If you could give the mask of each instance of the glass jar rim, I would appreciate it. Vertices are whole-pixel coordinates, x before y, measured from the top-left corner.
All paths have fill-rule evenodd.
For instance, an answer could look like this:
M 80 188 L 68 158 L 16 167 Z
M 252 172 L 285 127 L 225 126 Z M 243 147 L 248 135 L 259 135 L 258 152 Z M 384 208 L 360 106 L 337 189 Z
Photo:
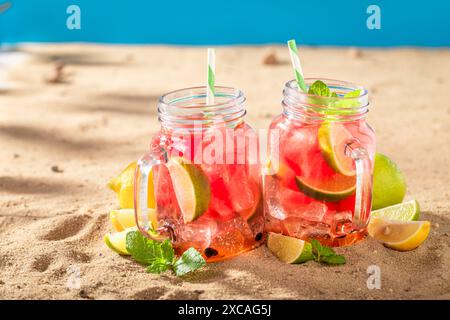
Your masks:
M 334 87 L 338 85 L 341 87 L 350 88 L 354 90 L 361 90 L 359 96 L 353 97 L 337 97 L 334 99 L 344 100 L 364 99 L 368 98 L 368 91 L 365 87 L 357 85 L 351 82 L 327 78 L 312 77 L 310 78 L 304 78 L 305 84 L 308 86 L 318 80 L 322 81 L 329 86 Z M 290 94 L 308 97 L 323 97 L 317 95 L 311 94 L 298 90 L 298 85 L 295 79 L 293 79 L 285 83 L 285 88 Z
M 174 90 L 164 94 L 160 97 L 158 102 L 160 106 L 174 107 L 185 108 L 194 108 L 211 109 L 211 111 L 216 108 L 222 108 L 225 106 L 232 104 L 241 104 L 245 102 L 245 97 L 244 93 L 240 90 L 236 88 L 225 86 L 215 86 L 216 96 L 223 98 L 228 91 L 228 96 L 233 98 L 227 101 L 217 102 L 217 99 L 214 104 L 206 105 L 207 104 L 199 105 L 189 105 L 185 106 L 181 105 L 174 105 L 173 103 L 179 102 L 181 98 L 174 98 L 178 95 L 184 94 L 184 99 L 186 100 L 196 98 L 206 98 L 207 92 L 207 86 L 193 86 L 195 87 L 190 87 Z M 198 93 L 194 93 L 195 91 L 199 91 Z
M 321 80 L 338 95 L 328 97 L 316 95 L 301 91 L 298 88 L 297 82 L 293 80 L 288 81 L 285 85 L 283 93 L 284 97 L 282 103 L 284 108 L 283 113 L 292 118 L 300 119 L 307 122 L 334 121 L 345 122 L 364 118 L 368 112 L 369 101 L 368 96 L 368 90 L 361 86 L 348 82 L 339 80 L 323 78 L 304 78 L 307 88 L 316 81 Z M 352 97 L 345 97 L 345 94 L 356 90 L 360 90 L 359 95 Z
M 166 93 L 159 98 L 158 107 L 158 111 L 159 119 L 162 125 L 168 127 L 190 127 L 193 123 L 207 127 L 213 126 L 222 123 L 230 127 L 242 122 L 246 112 L 244 105 L 246 99 L 243 92 L 236 88 L 224 86 L 215 86 L 215 100 L 214 104 L 206 105 L 207 86 L 195 86 L 176 90 Z

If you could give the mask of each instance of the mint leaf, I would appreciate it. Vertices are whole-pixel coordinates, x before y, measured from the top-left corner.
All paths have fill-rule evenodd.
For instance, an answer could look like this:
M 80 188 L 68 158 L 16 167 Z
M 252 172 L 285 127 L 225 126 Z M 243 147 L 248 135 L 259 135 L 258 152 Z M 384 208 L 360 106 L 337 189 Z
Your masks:
M 175 258 L 174 251 L 170 241 L 167 239 L 162 242 L 154 241 L 145 237 L 138 231 L 131 231 L 127 233 L 126 242 L 126 246 L 127 250 L 136 261 L 144 265 L 147 265 L 147 272 L 159 274 L 169 269 L 174 270 L 177 275 L 180 276 L 197 269 L 203 266 L 206 262 L 198 251 L 193 248 L 188 249 L 177 261 Z
M 198 251 L 193 248 L 189 248 L 189 249 L 185 251 L 181 257 L 177 260 L 173 266 L 175 272 L 177 276 L 182 276 L 203 266 L 206 262 Z
M 173 249 L 169 240 L 166 240 L 161 243 L 154 241 L 143 236 L 140 232 L 136 231 L 132 231 L 128 233 L 127 232 L 126 243 L 127 250 L 136 261 L 142 264 L 149 265 L 155 264 L 160 265 L 166 264 L 167 265 L 172 265 L 174 258 L 174 253 Z
M 321 252 L 321 256 L 326 257 L 328 257 L 336 255 L 336 254 L 332 248 L 327 246 L 322 246 Z
M 171 243 L 168 239 L 163 242 L 161 247 L 162 249 L 163 256 L 169 261 L 173 262 L 175 257 L 173 248 Z
M 155 249 L 154 248 L 153 241 L 145 237 L 138 231 L 131 231 L 127 233 L 126 240 L 126 246 L 127 250 L 136 261 L 142 264 L 149 264 L 154 258 L 154 253 Z
M 155 259 L 147 268 L 147 272 L 150 273 L 156 273 L 158 274 L 163 272 L 169 269 L 170 266 L 171 268 L 171 263 L 163 259 Z
M 332 265 L 345 264 L 346 262 L 345 257 L 341 255 L 336 254 L 334 250 L 330 247 L 322 245 L 318 240 L 313 239 L 312 241 L 311 239 L 312 251 L 313 255 L 316 262 L 329 264 Z
M 331 94 L 330 90 L 326 84 L 322 81 L 320 80 L 316 80 L 310 87 L 308 91 L 308 94 L 311 94 L 324 97 L 329 97 Z
M 361 90 L 359 89 L 357 90 L 356 90 L 349 92 L 344 95 L 344 98 L 352 98 L 359 97 L 361 93 Z
M 344 256 L 335 254 L 336 255 L 327 256 L 323 257 L 321 261 L 322 262 L 328 264 L 334 265 L 345 264 L 346 262 L 346 260 Z

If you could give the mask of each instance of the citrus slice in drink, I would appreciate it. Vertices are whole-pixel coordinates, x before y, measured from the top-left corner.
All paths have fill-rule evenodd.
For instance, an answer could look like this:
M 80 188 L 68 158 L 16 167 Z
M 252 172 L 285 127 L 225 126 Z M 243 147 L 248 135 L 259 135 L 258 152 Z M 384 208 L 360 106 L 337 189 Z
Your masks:
M 280 260 L 287 263 L 294 264 L 302 263 L 313 259 L 312 248 L 311 244 L 305 241 L 295 238 L 275 233 L 269 232 L 267 242 L 267 246 L 276 257 Z
M 339 201 L 346 198 L 354 193 L 356 188 L 356 178 L 354 177 L 337 174 L 333 176 L 321 179 L 296 176 L 296 183 L 299 190 L 309 197 L 317 200 L 333 202 Z
M 121 209 L 117 210 L 111 210 L 109 215 L 111 223 L 114 229 L 119 232 L 131 227 L 135 227 L 136 225 L 134 209 Z M 157 228 L 157 221 L 156 210 L 149 208 L 148 213 L 149 220 L 152 221 L 152 225 L 154 229 Z
M 126 236 L 128 232 L 132 231 L 136 231 L 137 229 L 136 227 L 132 227 L 119 232 L 113 233 L 109 233 L 104 236 L 104 241 L 107 246 L 112 250 L 121 255 L 129 255 L 129 253 L 126 248 Z
M 372 237 L 381 242 L 387 247 L 401 251 L 407 251 L 415 249 L 425 241 L 430 231 L 430 221 L 416 221 L 402 222 L 389 220 L 378 218 L 372 218 L 368 226 L 368 232 Z
M 405 221 L 403 222 L 411 221 L 415 221 L 419 219 L 420 212 L 420 208 L 419 203 L 415 200 L 411 200 L 411 201 L 383 208 L 384 209 L 375 210 L 371 212 L 371 218 L 381 218 L 389 220 L 400 221 Z
M 183 158 L 175 157 L 170 159 L 167 165 L 169 171 L 177 201 L 183 216 L 184 223 L 188 223 L 193 221 L 200 217 L 208 208 L 211 196 L 211 188 L 207 177 L 199 166 L 189 163 Z
M 353 137 L 351 133 L 346 129 L 344 125 L 337 123 L 333 123 L 323 122 L 318 131 L 318 138 L 319 146 L 322 155 L 330 167 L 336 172 L 346 176 L 354 176 L 356 173 L 353 159 L 345 154 L 346 145 Z

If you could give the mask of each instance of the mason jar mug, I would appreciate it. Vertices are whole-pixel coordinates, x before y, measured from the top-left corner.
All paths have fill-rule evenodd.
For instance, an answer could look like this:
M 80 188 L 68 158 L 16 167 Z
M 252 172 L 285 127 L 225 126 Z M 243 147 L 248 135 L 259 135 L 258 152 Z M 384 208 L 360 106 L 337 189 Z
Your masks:
M 375 147 L 375 133 L 366 121 L 368 110 L 368 91 L 362 87 L 347 82 L 327 79 L 304 79 L 308 88 L 317 80 L 325 82 L 334 94 L 330 97 L 317 96 L 299 91 L 295 80 L 286 83 L 283 93 L 282 114 L 273 119 L 269 129 L 268 154 L 270 166 L 268 174 L 264 176 L 264 199 L 266 214 L 266 230 L 307 240 L 316 239 L 325 245 L 338 246 L 353 244 L 364 238 L 371 208 L 372 178 Z
M 147 237 L 157 240 L 170 239 L 177 253 L 180 254 L 192 246 L 200 251 L 207 261 L 216 261 L 231 257 L 255 247 L 263 241 L 264 223 L 258 141 L 256 133 L 244 120 L 246 112 L 244 107 L 245 97 L 240 90 L 228 87 L 215 87 L 215 104 L 205 105 L 206 87 L 194 87 L 171 92 L 162 96 L 158 104 L 158 112 L 161 128 L 151 141 L 150 150 L 138 162 L 135 177 L 135 214 L 138 227 Z M 147 211 L 148 183 L 149 178 L 153 181 L 156 209 L 151 217 Z

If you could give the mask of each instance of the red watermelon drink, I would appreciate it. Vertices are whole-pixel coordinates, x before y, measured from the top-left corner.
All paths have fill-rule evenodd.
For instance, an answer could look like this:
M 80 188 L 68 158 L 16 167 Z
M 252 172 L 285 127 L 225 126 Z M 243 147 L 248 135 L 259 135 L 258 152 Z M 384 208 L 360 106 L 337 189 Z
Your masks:
M 264 222 L 257 134 L 244 120 L 246 112 L 244 106 L 245 97 L 241 91 L 227 87 L 215 87 L 215 100 L 213 104 L 205 104 L 206 87 L 194 87 L 171 92 L 161 97 L 158 107 L 159 119 L 162 128 L 154 137 L 151 143 L 151 151 L 142 157 L 136 177 L 136 188 L 135 196 L 137 212 L 140 212 L 140 203 L 146 203 L 147 188 L 146 181 L 151 175 L 155 185 L 156 213 L 156 226 L 141 214 L 137 216 L 138 226 L 143 233 L 152 238 L 170 238 L 174 247 L 179 255 L 192 246 L 201 252 L 208 262 L 225 259 L 256 247 L 263 241 Z
M 371 208 L 371 198 L 373 163 L 375 148 L 375 134 L 366 121 L 368 109 L 368 92 L 363 88 L 346 82 L 326 79 L 304 79 L 305 90 L 299 90 L 297 81 L 289 81 L 284 88 L 283 113 L 271 122 L 269 137 L 270 172 L 264 178 L 264 199 L 266 211 L 266 230 L 307 240 L 316 239 L 325 245 L 339 246 L 352 244 L 364 238 Z

